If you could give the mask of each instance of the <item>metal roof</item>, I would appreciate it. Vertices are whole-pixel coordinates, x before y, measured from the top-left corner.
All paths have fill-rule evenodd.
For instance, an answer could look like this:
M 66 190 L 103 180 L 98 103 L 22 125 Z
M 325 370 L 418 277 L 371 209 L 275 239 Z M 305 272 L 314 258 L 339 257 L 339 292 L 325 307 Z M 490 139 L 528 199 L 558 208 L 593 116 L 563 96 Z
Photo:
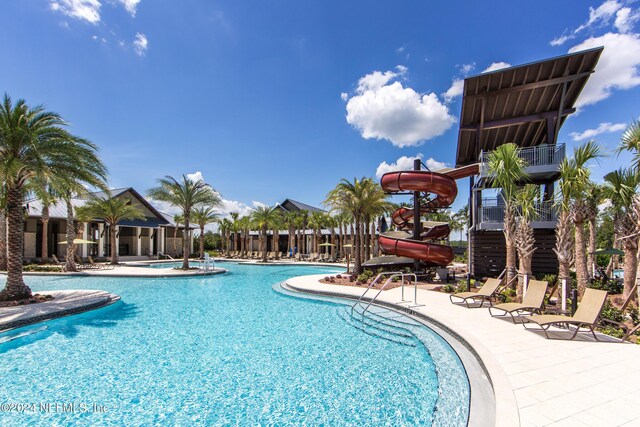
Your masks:
M 574 104 L 594 70 L 604 48 L 600 47 L 528 64 L 512 67 L 470 77 L 464 80 L 463 98 L 456 161 L 456 167 L 477 163 L 480 151 L 491 151 L 500 145 L 512 142 L 521 147 L 529 147 L 546 143 L 555 144 L 559 130 L 569 114 L 575 112 Z
M 305 210 L 311 212 L 325 212 L 324 210 L 287 198 L 284 202 L 278 205 L 286 211 L 301 211 Z

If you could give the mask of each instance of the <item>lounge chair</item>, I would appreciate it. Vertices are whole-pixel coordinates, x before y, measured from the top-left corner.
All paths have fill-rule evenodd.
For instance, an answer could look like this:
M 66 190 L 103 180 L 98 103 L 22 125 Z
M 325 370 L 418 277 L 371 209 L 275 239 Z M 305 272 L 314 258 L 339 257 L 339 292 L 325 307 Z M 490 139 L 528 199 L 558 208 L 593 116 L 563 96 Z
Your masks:
M 88 261 L 91 268 L 98 269 L 103 269 L 105 268 L 104 264 L 100 264 L 96 263 L 92 257 L 93 256 L 88 256 Z
M 532 315 L 535 313 L 539 313 L 542 308 L 548 285 L 546 281 L 530 280 L 525 297 L 523 299 L 522 303 L 504 303 L 489 307 L 489 312 L 492 317 L 510 315 L 514 323 L 516 323 L 514 312 L 518 314 L 522 312 L 527 312 Z M 491 310 L 501 310 L 503 314 L 494 314 Z
M 606 291 L 587 288 L 574 315 L 572 317 L 559 315 L 541 315 L 525 316 L 524 320 L 538 325 L 545 335 L 547 339 L 565 339 L 563 338 L 551 338 L 547 332 L 550 327 L 554 325 L 563 325 L 570 329 L 570 326 L 574 326 L 575 330 L 573 334 L 569 339 L 573 340 L 583 327 L 588 328 L 597 342 L 598 340 L 594 330 L 607 297 Z M 528 328 L 526 322 L 522 325 L 527 329 L 535 330 L 532 328 Z
M 54 261 L 55 264 L 63 270 L 65 269 L 65 267 L 66 263 L 64 262 L 59 261 L 56 255 L 54 254 L 52 254 L 51 257 Z
M 468 300 L 472 300 L 474 303 L 480 300 L 480 304 L 477 308 L 482 307 L 485 301 L 489 302 L 490 306 L 492 306 L 491 298 L 496 298 L 498 294 L 497 291 L 503 280 L 499 279 L 489 278 L 477 292 L 463 292 L 450 295 L 450 299 L 452 303 L 456 303 L 453 299 L 454 297 L 460 299 L 460 302 L 464 302 L 468 308 L 472 308 L 469 304 Z
M 90 265 L 84 262 L 78 255 L 74 255 L 74 258 L 77 265 L 80 269 L 86 269 L 90 268 Z

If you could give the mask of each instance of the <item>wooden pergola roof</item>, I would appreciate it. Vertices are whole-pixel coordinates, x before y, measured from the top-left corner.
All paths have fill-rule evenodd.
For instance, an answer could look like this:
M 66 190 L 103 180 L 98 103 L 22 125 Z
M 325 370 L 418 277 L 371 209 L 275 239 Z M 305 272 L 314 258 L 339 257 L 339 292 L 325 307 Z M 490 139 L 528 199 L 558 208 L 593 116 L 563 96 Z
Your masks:
M 569 114 L 575 112 L 574 105 L 595 67 L 604 48 L 600 47 L 528 64 L 512 67 L 470 77 L 464 80 L 464 86 L 456 162 L 457 167 L 471 164 L 477 162 L 480 151 L 490 151 L 503 144 L 512 142 L 521 147 L 537 146 L 544 143 L 555 144 L 559 130 Z

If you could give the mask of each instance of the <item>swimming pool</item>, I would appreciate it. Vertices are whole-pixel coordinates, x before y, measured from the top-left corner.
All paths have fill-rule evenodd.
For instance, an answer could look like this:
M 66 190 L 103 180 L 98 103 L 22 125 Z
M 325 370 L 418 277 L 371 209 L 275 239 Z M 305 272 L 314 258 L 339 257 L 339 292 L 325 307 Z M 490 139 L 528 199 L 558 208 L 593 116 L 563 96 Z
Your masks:
M 462 363 L 442 339 L 433 333 L 423 339 L 427 346 L 410 347 L 372 336 L 350 326 L 339 315 L 344 306 L 331 302 L 306 300 L 284 296 L 272 290 L 272 285 L 292 276 L 328 272 L 332 269 L 307 266 L 256 266 L 227 263 L 228 274 L 208 277 L 142 279 L 95 277 L 28 277 L 28 281 L 35 291 L 96 288 L 119 294 L 123 301 L 102 309 L 0 334 L 1 369 L 0 403 L 30 404 L 23 413 L 5 412 L 0 417 L 1 425 L 287 425 L 465 425 L 468 417 L 469 387 Z M 31 334 L 8 341 L 11 337 L 26 333 Z

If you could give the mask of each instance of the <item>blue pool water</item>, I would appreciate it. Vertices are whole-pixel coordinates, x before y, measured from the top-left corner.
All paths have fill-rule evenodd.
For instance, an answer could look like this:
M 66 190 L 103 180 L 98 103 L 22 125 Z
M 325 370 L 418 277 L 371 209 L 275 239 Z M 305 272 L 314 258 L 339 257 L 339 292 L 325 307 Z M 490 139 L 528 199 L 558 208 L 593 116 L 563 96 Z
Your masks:
M 466 425 L 470 395 L 466 376 L 457 356 L 439 336 L 425 332 L 427 346 L 409 347 L 371 336 L 347 324 L 338 314 L 344 307 L 333 302 L 313 301 L 284 296 L 272 290 L 272 285 L 292 276 L 331 272 L 326 268 L 298 266 L 255 266 L 226 263 L 227 274 L 203 278 L 165 279 L 30 277 L 26 279 L 35 291 L 62 289 L 101 289 L 121 295 L 123 300 L 109 307 L 0 334 L 0 404 L 26 405 L 24 413 L 0 412 L 0 426 L 37 425 L 100 425 L 129 426 L 171 425 L 320 425 L 335 426 L 358 425 Z

